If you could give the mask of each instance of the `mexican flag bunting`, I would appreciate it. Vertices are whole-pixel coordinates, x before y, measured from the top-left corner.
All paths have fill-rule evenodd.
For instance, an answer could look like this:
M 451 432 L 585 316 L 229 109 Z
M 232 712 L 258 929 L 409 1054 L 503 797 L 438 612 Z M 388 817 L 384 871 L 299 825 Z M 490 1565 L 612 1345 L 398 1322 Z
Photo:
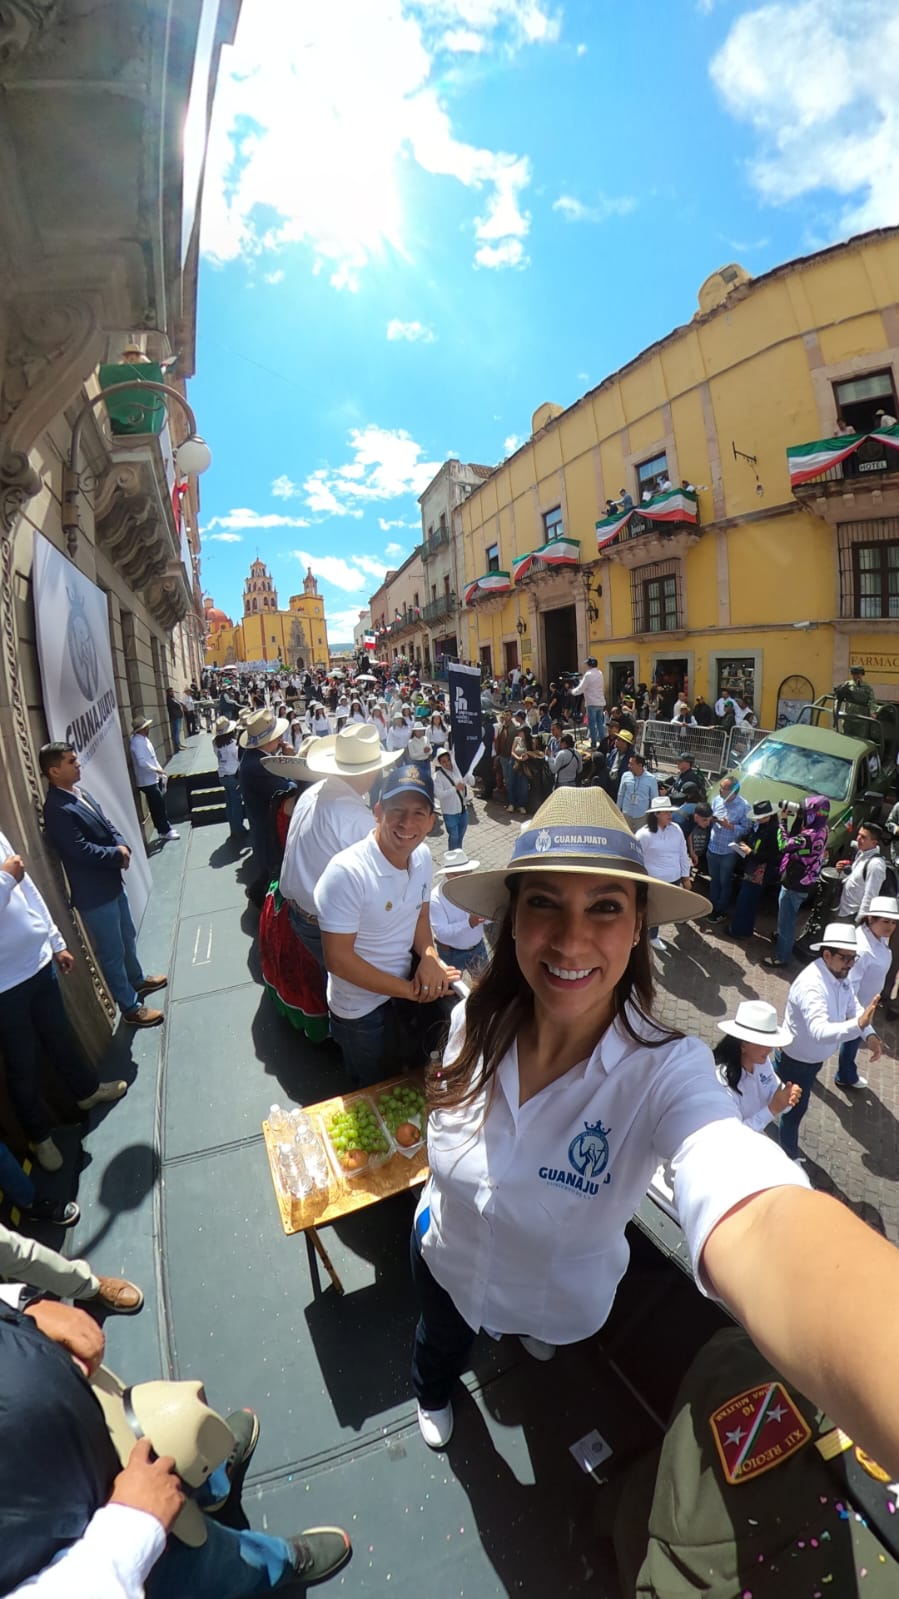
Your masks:
M 551 567 L 577 565 L 580 560 L 580 541 L 564 537 L 559 537 L 549 542 L 536 552 L 535 558 L 540 565 Z
M 495 570 L 484 574 L 465 588 L 463 599 L 463 603 L 467 605 L 472 603 L 473 599 L 492 593 L 510 592 L 511 588 L 510 574 L 505 571 Z
M 788 448 L 787 456 L 791 485 L 796 486 L 820 476 L 856 452 L 862 443 L 871 439 L 891 449 L 899 450 L 899 426 L 879 429 L 867 434 L 845 435 L 814 441 Z
M 597 546 L 600 549 L 612 543 L 624 528 L 634 513 L 634 509 L 633 508 L 622 513 L 615 513 L 596 522 Z
M 536 558 L 535 551 L 513 558 L 512 573 L 513 581 L 517 582 L 527 574 L 531 569 Z
M 661 522 L 672 521 L 683 523 L 697 523 L 697 495 L 695 491 L 678 488 L 657 494 L 638 508 L 639 514 L 648 520 Z

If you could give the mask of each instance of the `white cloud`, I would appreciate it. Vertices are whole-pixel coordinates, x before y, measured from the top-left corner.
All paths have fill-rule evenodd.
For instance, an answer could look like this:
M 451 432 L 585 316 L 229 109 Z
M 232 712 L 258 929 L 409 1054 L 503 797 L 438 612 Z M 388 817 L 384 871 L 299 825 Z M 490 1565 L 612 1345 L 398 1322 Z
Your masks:
M 899 176 L 899 11 L 880 0 L 790 0 L 777 0 L 744 13 L 737 19 L 711 65 L 711 77 L 730 113 L 751 125 L 759 138 L 759 153 L 749 166 L 752 180 L 764 199 L 780 205 L 823 190 L 840 196 L 841 208 L 835 231 L 840 235 L 895 224 Z
M 503 449 L 506 457 L 514 453 L 521 445 L 523 441 L 518 435 L 510 434 L 504 441 Z
M 585 43 L 579 43 L 576 47 L 576 54 L 580 59 L 587 54 L 588 47 Z
M 202 529 L 202 536 L 205 541 L 211 541 L 227 543 L 235 543 L 243 541 L 241 535 L 234 532 L 208 533 Z
M 532 174 L 525 156 L 469 144 L 458 133 L 456 108 L 449 103 L 454 78 L 443 69 L 456 56 L 490 50 L 506 58 L 521 47 L 552 44 L 559 38 L 560 19 L 544 0 L 333 0 L 325 6 L 284 5 L 282 0 L 258 0 L 242 9 L 235 44 L 223 52 L 209 146 L 203 212 L 203 253 L 217 263 L 269 255 L 290 244 L 303 243 L 312 253 L 314 272 L 327 272 L 334 287 L 355 291 L 366 266 L 389 251 L 405 257 L 401 164 L 410 157 L 429 176 L 451 178 L 483 199 L 473 223 L 476 247 L 491 246 L 480 265 L 522 265 L 529 219 L 520 202 Z
M 271 491 L 274 497 L 286 500 L 296 496 L 300 491 L 297 485 L 286 474 L 282 474 L 271 483 Z
M 601 193 L 593 204 L 587 204 L 568 194 L 563 194 L 553 204 L 552 209 L 560 213 L 566 222 L 585 222 L 600 223 L 616 216 L 624 216 L 632 212 L 637 207 L 637 200 L 633 195 L 609 196 Z
M 285 273 L 283 269 L 278 269 L 264 275 L 264 281 L 270 285 L 276 285 L 285 279 Z
M 391 319 L 387 326 L 386 334 L 387 340 L 392 342 L 401 341 L 431 343 L 435 342 L 436 336 L 430 328 L 418 321 L 404 322 L 398 319 Z
M 304 480 L 305 504 L 310 510 L 319 514 L 363 516 L 362 502 L 383 501 L 407 495 L 420 495 L 440 469 L 442 462 L 421 460 L 422 449 L 404 429 L 385 429 L 373 424 L 361 429 L 352 429 L 348 435 L 354 459 L 336 468 L 328 466 L 316 469 Z
M 385 548 L 384 553 L 388 560 L 395 561 L 403 558 L 405 553 L 403 547 L 397 543 L 389 543 Z
M 212 517 L 207 525 L 209 529 L 218 527 L 232 530 L 265 530 L 278 527 L 307 527 L 311 524 L 306 517 L 292 517 L 271 513 L 261 513 L 249 508 L 234 508 L 226 515 Z
M 359 621 L 359 606 L 334 611 L 328 610 L 327 617 L 327 627 L 329 643 L 333 644 L 350 643 L 353 638 L 353 631 Z
M 381 531 L 387 532 L 394 528 L 404 528 L 408 525 L 404 518 L 396 519 L 390 519 L 379 517 L 378 521 Z M 398 549 L 398 546 L 393 547 Z
M 311 566 L 316 576 L 324 582 L 347 593 L 354 593 L 371 590 L 373 580 L 379 585 L 388 570 L 384 563 L 365 555 L 355 555 L 346 560 L 341 557 L 325 555 L 315 555 L 305 550 L 297 549 L 289 553 L 304 566 Z
M 529 262 L 519 239 L 510 239 L 497 246 L 482 244 L 475 253 L 475 264 L 480 267 L 491 269 L 507 267 L 523 267 Z

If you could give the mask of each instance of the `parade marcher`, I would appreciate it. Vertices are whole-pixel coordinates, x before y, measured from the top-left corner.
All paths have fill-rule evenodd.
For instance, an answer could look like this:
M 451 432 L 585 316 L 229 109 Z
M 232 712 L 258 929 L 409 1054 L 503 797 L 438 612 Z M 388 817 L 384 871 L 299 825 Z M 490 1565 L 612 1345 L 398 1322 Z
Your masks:
M 375 828 L 366 838 L 342 851 L 326 867 L 315 889 L 315 907 L 322 935 L 332 1036 L 340 1048 L 348 1074 L 365 1086 L 380 1081 L 387 1071 L 419 1056 L 420 1035 L 411 1012 L 414 1006 L 428 1006 L 445 997 L 459 971 L 442 963 L 434 946 L 429 910 L 433 874 L 432 859 L 425 840 L 433 824 L 433 798 L 414 766 L 399 766 L 385 782 L 375 809 Z M 419 958 L 413 975 L 413 954 Z
M 683 832 L 679 827 L 672 825 L 672 806 L 669 796 L 657 796 L 651 800 L 645 824 L 637 830 L 636 835 L 648 876 L 656 880 L 671 884 L 678 884 L 686 890 L 690 887 L 691 868 Z M 649 930 L 650 943 L 657 952 L 664 952 L 667 947 L 660 936 L 658 926 L 651 926 Z
M 782 820 L 778 824 L 778 841 L 782 851 L 780 870 L 781 877 L 774 954 L 765 958 L 763 964 L 773 968 L 783 966 L 792 958 L 799 910 L 811 890 L 818 882 L 826 858 L 830 801 L 825 795 L 811 795 L 798 806 L 788 834 L 784 833 Z
M 412 732 L 412 726 L 404 713 L 401 709 L 393 714 L 386 738 L 386 749 L 391 752 L 399 754 L 405 750 Z
M 483 931 L 487 918 L 472 914 L 449 902 L 444 895 L 445 885 L 461 874 L 478 870 L 480 863 L 467 857 L 463 849 L 451 849 L 446 852 L 436 874 L 430 898 L 431 926 L 438 954 L 445 964 L 475 976 L 480 975 L 488 964 L 489 954 Z
M 252 847 L 254 878 L 247 895 L 260 909 L 270 882 L 277 877 L 281 858 L 271 806 L 272 798 L 285 787 L 285 780 L 268 771 L 263 764 L 263 756 L 276 754 L 285 747 L 285 736 L 289 730 L 289 720 L 278 717 L 273 711 L 264 708 L 256 711 L 247 720 L 239 741 L 241 752 L 238 770 L 238 779 Z
M 599 790 L 567 788 L 553 795 L 516 839 L 508 867 L 466 875 L 446 886 L 447 898 L 468 911 L 498 918 L 492 964 L 457 1009 L 443 1059 L 429 1073 L 428 1180 L 416 1210 L 411 1247 L 420 1311 L 413 1349 L 413 1381 L 423 1439 L 433 1449 L 446 1446 L 453 1429 L 452 1394 L 479 1329 L 525 1336 L 529 1351 L 545 1359 L 555 1345 L 591 1338 L 604 1323 L 629 1259 L 625 1230 L 660 1159 L 670 1163 L 678 1212 L 699 1291 L 723 1301 L 780 1370 L 891 1472 L 899 1468 L 899 1405 L 884 1401 L 883 1373 L 892 1358 L 893 1324 L 899 1309 L 899 1261 L 895 1249 L 833 1197 L 815 1192 L 775 1143 L 743 1126 L 702 1042 L 670 1032 L 652 1018 L 652 979 L 646 925 L 694 917 L 706 906 L 701 897 L 649 878 L 624 818 Z M 834 1280 L 852 1310 L 853 1348 L 847 1351 L 844 1319 L 834 1315 Z
M 849 678 L 834 687 L 835 710 L 834 715 L 835 726 L 847 735 L 865 739 L 870 736 L 869 724 L 864 718 L 876 717 L 877 705 L 873 690 L 864 680 L 866 673 L 863 665 L 851 665 Z
M 166 773 L 159 762 L 153 745 L 147 733 L 152 724 L 151 719 L 138 715 L 132 719 L 132 730 L 129 746 L 135 784 L 144 797 L 160 842 L 176 841 L 180 836 L 171 826 L 167 813 L 165 794 Z
M 643 824 L 654 799 L 658 798 L 658 782 L 654 775 L 646 770 L 645 757 L 633 750 L 628 759 L 628 770 L 622 774 L 618 787 L 617 804 L 635 833 Z
M 857 958 L 848 975 L 848 982 L 860 1007 L 864 1008 L 885 991 L 885 982 L 891 962 L 890 940 L 899 922 L 899 901 L 893 896 L 876 896 L 872 900 L 861 924 L 857 929 Z M 862 1039 L 852 1039 L 840 1045 L 835 1083 L 846 1089 L 861 1089 L 867 1086 L 867 1080 L 859 1075 L 855 1062 Z
M 707 852 L 707 863 L 710 875 L 712 908 L 710 919 L 712 923 L 724 921 L 729 914 L 731 893 L 738 855 L 731 846 L 740 842 L 750 828 L 750 807 L 739 792 L 740 784 L 732 778 L 726 777 L 720 782 L 718 795 L 712 802 L 712 822 Z
M 591 750 L 596 751 L 605 736 L 605 708 L 606 702 L 603 673 L 598 667 L 597 659 L 591 655 L 586 661 L 586 668 L 580 680 L 570 690 L 572 697 L 583 696 L 589 730 Z
M 779 1047 L 787 1047 L 791 1041 L 789 1032 L 778 1025 L 777 1014 L 773 1006 L 764 1001 L 750 1000 L 741 1002 L 734 1017 L 716 1025 L 725 1036 L 715 1048 L 713 1054 L 719 1078 L 731 1092 L 740 1119 L 753 1130 L 763 1132 L 784 1112 L 798 1102 L 801 1091 L 798 1083 L 781 1083 L 772 1065 L 772 1052 Z
M 68 881 L 71 899 L 88 931 L 94 951 L 108 987 L 128 1026 L 150 1027 L 162 1024 L 164 1012 L 146 1007 L 144 997 L 167 986 L 166 975 L 145 976 L 137 952 L 137 936 L 122 876 L 131 863 L 131 847 L 86 789 L 80 788 L 81 767 L 74 747 L 61 742 L 44 745 L 39 752 L 39 766 L 49 785 L 43 812 L 46 835 L 62 861 Z
M 775 1058 L 775 1069 L 782 1080 L 798 1083 L 801 1091 L 798 1101 L 780 1121 L 780 1146 L 795 1160 L 804 1160 L 799 1151 L 798 1129 L 806 1113 L 813 1084 L 827 1058 L 843 1043 L 863 1039 L 874 1061 L 879 1059 L 883 1049 L 871 1023 L 880 997 L 878 992 L 863 1008 L 847 978 L 858 954 L 857 930 L 853 925 L 836 922 L 827 925 L 821 942 L 810 946 L 820 956 L 802 971 L 790 987 L 783 1024 L 792 1037 L 788 1050 L 779 1049 Z
M 62 1169 L 62 1154 L 52 1137 L 50 1116 L 40 1088 L 37 1043 L 41 1044 L 83 1112 L 121 1098 L 127 1091 L 126 1081 L 100 1083 L 96 1073 L 83 1059 L 60 995 L 58 974 L 69 975 L 75 964 L 44 900 L 8 839 L 0 832 L 0 1049 L 3 1053 L 6 1081 L 12 1105 L 42 1169 L 52 1172 Z
M 400 752 L 382 751 L 376 730 L 370 726 L 346 728 L 308 748 L 304 757 L 309 775 L 316 781 L 299 798 L 291 816 L 280 870 L 279 889 L 289 904 L 289 919 L 294 932 L 325 974 L 324 955 L 314 897 L 316 885 L 331 860 L 350 845 L 370 835 L 375 821 L 367 799 L 384 774 L 400 760 Z
M 855 857 L 846 875 L 839 903 L 839 916 L 860 922 L 866 914 L 873 898 L 885 892 L 884 885 L 887 869 L 887 862 L 881 851 L 884 835 L 883 830 L 876 822 L 866 822 L 859 825 L 856 837 L 857 847 Z M 839 862 L 838 867 L 845 867 L 848 862 Z
M 466 785 L 457 767 L 451 751 L 443 748 L 438 753 L 433 770 L 433 793 L 447 829 L 449 847 L 453 851 L 460 851 L 468 824 L 467 795 Z
M 751 829 L 746 838 L 739 842 L 738 851 L 743 858 L 743 876 L 727 931 L 729 935 L 740 939 L 753 935 L 758 906 L 764 886 L 779 881 L 779 868 L 782 854 L 777 813 L 769 800 L 760 800 L 751 807 Z
M 218 778 L 224 790 L 226 813 L 231 839 L 241 843 L 247 836 L 238 772 L 239 753 L 236 735 L 238 724 L 224 715 L 217 719 L 214 728 L 213 748 L 216 760 Z

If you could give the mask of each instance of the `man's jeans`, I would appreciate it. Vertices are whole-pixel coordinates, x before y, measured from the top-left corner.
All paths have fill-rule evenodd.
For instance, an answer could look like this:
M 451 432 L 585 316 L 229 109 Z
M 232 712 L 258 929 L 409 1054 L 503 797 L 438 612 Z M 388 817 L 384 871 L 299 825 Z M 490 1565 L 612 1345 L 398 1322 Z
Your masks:
M 503 783 L 506 794 L 507 803 L 512 803 L 509 793 L 510 785 L 510 774 L 512 766 L 512 760 L 510 756 L 498 756 L 503 778 Z
M 181 733 L 183 722 L 183 716 L 170 716 L 170 726 L 174 750 L 177 752 L 182 748 L 181 739 Z
M 36 1044 L 39 1038 L 49 1059 L 77 1100 L 88 1098 L 97 1089 L 98 1077 L 82 1060 L 63 1005 L 55 964 L 51 960 L 33 976 L 0 994 L 0 1049 L 5 1059 L 8 1089 L 17 1116 L 27 1136 L 36 1143 L 50 1136 L 51 1124 L 40 1088 Z
M 453 850 L 461 849 L 464 836 L 468 826 L 468 818 L 467 809 L 463 804 L 463 809 L 457 814 L 452 815 L 444 814 L 443 819 L 446 825 L 449 848 Z
M 604 739 L 606 730 L 604 708 L 596 705 L 587 705 L 587 715 L 591 748 L 595 750 Z
M 136 990 L 145 979 L 137 953 L 136 941 L 137 937 L 126 893 L 123 889 L 116 898 L 100 906 L 79 912 L 89 934 L 94 951 L 110 992 L 124 1014 L 133 1011 L 142 1004 Z
M 237 772 L 223 775 L 221 780 L 224 791 L 226 813 L 230 832 L 232 837 L 243 837 L 247 831 L 244 824 L 244 813 L 242 797 Z
M 796 934 L 796 926 L 799 910 L 807 896 L 808 890 L 803 888 L 793 890 L 781 887 L 779 894 L 775 954 L 778 961 L 785 962 L 791 960 Z
M 140 792 L 144 795 L 151 818 L 158 834 L 161 838 L 171 831 L 171 825 L 168 818 L 165 797 L 161 784 L 157 781 L 154 785 L 140 786 Z
M 840 1047 L 838 1059 L 838 1065 L 835 1080 L 838 1084 L 851 1085 L 858 1081 L 857 1055 L 863 1041 L 861 1037 L 843 1043 Z
M 147 1578 L 145 1591 L 148 1599 L 242 1599 L 246 1596 L 272 1591 L 296 1575 L 287 1543 L 279 1538 L 251 1531 L 236 1531 L 206 1518 L 207 1540 L 200 1548 L 192 1548 L 171 1536 L 163 1553 Z
M 529 796 L 529 789 L 527 777 L 523 768 L 519 762 L 513 760 L 509 763 L 511 768 L 507 782 L 507 790 L 508 804 L 519 810 L 526 810 Z
M 707 863 L 710 876 L 711 888 L 712 914 L 716 916 L 724 916 L 728 914 L 733 880 L 737 862 L 736 853 L 730 851 L 719 854 L 709 850 L 707 854 Z
M 801 1090 L 800 1098 L 796 1105 L 783 1113 L 780 1120 L 779 1134 L 781 1147 L 793 1159 L 799 1154 L 798 1130 L 808 1108 L 812 1086 L 821 1070 L 823 1062 L 807 1063 L 794 1060 L 785 1052 L 779 1050 L 774 1052 L 773 1061 L 777 1074 L 783 1081 L 798 1084 Z

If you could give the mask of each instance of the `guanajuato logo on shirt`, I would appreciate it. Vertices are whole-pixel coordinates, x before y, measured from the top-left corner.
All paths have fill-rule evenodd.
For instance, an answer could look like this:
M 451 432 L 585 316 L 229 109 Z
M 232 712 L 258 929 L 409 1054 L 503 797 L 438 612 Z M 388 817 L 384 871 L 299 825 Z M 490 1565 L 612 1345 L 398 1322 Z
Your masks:
M 599 1192 L 600 1182 L 607 1183 L 611 1180 L 611 1173 L 603 1174 L 608 1164 L 610 1154 L 608 1136 L 610 1130 L 603 1127 L 601 1120 L 593 1124 L 586 1122 L 582 1131 L 575 1135 L 568 1147 L 568 1158 L 570 1170 L 541 1166 L 538 1172 L 540 1178 L 550 1183 L 589 1195 L 595 1195 Z

